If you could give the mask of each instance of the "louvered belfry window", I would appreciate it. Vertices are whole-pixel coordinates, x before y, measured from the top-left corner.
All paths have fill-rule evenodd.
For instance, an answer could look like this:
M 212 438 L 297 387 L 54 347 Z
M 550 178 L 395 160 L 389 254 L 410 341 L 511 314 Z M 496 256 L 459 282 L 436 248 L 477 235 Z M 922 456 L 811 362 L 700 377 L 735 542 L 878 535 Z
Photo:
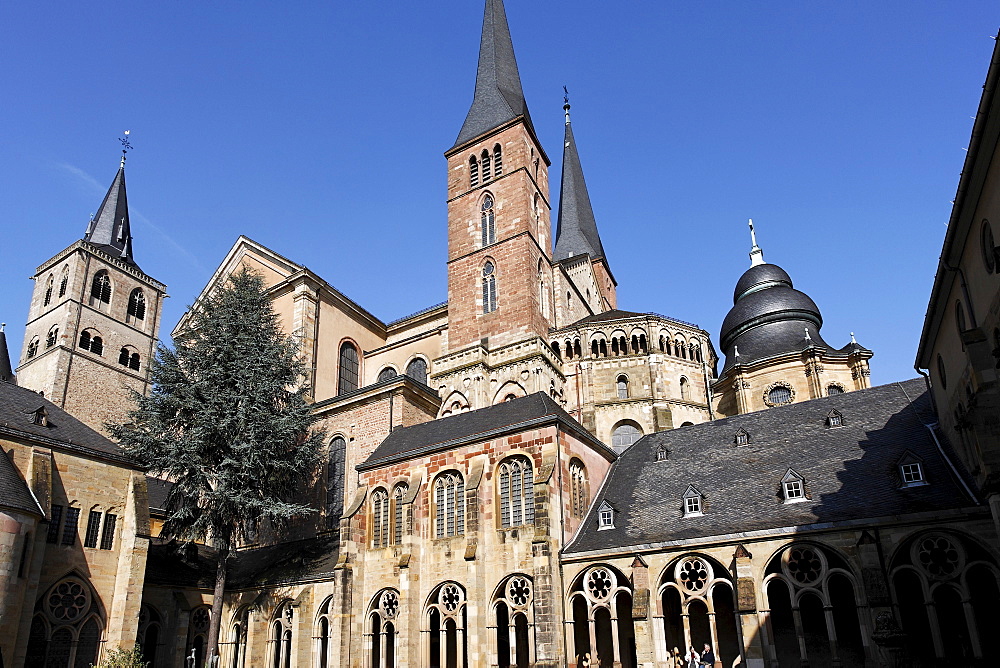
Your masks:
M 130 295 L 127 310 L 127 318 L 129 323 L 145 320 L 146 304 L 144 293 L 140 288 L 136 288 Z
M 435 484 L 435 537 L 445 537 L 463 535 L 465 526 L 464 489 L 464 481 L 458 472 L 450 472 L 439 477 Z
M 499 144 L 494 147 L 493 155 L 494 163 L 494 176 L 498 176 L 502 174 L 503 169 L 502 162 L 502 151 Z
M 485 182 L 491 179 L 490 163 L 491 165 L 490 154 L 488 150 L 483 150 L 481 158 L 481 163 L 482 181 Z
M 470 187 L 476 187 L 479 183 L 479 167 L 478 160 L 475 155 L 470 158 Z
M 359 358 L 357 350 L 352 343 L 346 342 L 342 344 L 340 351 L 340 364 L 338 394 L 345 394 L 358 389 L 359 383 Z
M 513 457 L 502 463 L 499 468 L 501 516 L 501 526 L 505 528 L 531 524 L 534 520 L 534 495 L 532 466 L 526 457 Z
M 92 282 L 91 293 L 91 304 L 99 306 L 102 303 L 106 304 L 110 303 L 111 295 L 111 282 L 107 271 L 102 270 L 95 275 Z

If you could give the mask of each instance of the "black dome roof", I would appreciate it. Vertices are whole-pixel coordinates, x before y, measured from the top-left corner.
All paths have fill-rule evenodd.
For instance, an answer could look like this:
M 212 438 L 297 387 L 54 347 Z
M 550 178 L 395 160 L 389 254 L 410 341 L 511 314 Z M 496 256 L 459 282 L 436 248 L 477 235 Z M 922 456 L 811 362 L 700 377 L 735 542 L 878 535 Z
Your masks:
M 766 288 L 771 284 L 785 284 L 789 288 L 793 287 L 791 279 L 787 273 L 777 265 L 769 264 L 761 264 L 752 267 L 743 274 L 737 283 L 734 293 L 734 304 L 746 293 L 752 289 L 758 290 Z

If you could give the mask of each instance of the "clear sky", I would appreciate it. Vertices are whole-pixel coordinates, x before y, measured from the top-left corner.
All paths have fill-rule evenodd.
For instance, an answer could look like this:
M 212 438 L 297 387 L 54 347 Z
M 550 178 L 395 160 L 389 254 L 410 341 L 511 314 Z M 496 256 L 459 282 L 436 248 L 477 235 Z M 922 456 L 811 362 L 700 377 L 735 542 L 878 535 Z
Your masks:
M 570 87 L 575 136 L 622 309 L 656 312 L 699 324 L 716 340 L 738 276 L 749 266 L 746 218 L 753 217 L 766 260 L 781 265 L 823 311 L 825 339 L 839 348 L 852 332 L 874 352 L 872 380 L 877 384 L 911 377 L 916 344 L 1000 16 L 996 0 L 952 2 L 730 2 L 505 0 L 525 93 L 540 140 L 550 157 L 555 207 L 563 127 L 562 85 Z M 127 178 L 136 262 L 170 289 L 161 334 L 165 338 L 241 233 L 315 271 L 384 321 L 400 317 L 446 299 L 445 159 L 472 99 L 483 3 L 479 0 L 376 2 L 3 2 L 0 122 L 0 313 L 16 366 L 36 266 L 80 237 L 118 168 L 120 131 L 133 131 Z

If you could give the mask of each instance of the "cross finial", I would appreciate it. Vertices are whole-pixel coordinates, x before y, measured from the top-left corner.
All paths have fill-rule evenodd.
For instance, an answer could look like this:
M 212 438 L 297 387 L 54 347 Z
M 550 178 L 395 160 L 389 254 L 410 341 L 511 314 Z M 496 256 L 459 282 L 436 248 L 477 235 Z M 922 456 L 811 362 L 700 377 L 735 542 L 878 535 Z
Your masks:
M 754 227 L 752 219 L 749 219 L 749 226 L 752 244 L 750 255 L 751 261 L 751 266 L 756 266 L 764 263 L 762 249 L 757 244 Z
M 129 141 L 130 130 L 124 130 L 124 138 L 118 138 L 122 146 L 122 151 L 121 166 L 124 167 L 127 151 L 133 148 Z
M 850 333 L 851 339 L 851 343 L 853 344 L 857 344 L 857 340 L 856 342 L 854 331 Z
M 811 337 L 808 328 L 804 328 L 805 334 L 805 341 L 811 341 Z
M 565 120 L 566 124 L 570 124 L 570 116 L 569 111 L 571 107 L 569 101 L 568 87 L 564 85 L 563 87 L 564 93 L 564 104 Z

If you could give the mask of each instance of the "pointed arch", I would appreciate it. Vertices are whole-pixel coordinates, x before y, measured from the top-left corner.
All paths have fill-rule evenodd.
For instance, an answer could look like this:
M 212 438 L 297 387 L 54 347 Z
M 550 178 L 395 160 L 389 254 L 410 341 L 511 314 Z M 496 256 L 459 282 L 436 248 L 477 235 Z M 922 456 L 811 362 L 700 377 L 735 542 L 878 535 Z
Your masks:
M 130 293 L 127 308 L 127 315 L 126 322 L 130 324 L 136 324 L 145 320 L 146 310 L 146 299 L 142 288 L 136 288 Z
M 106 310 L 110 304 L 112 293 L 112 282 L 109 274 L 107 270 L 100 270 L 94 276 L 91 284 L 90 305 L 100 310 Z
M 494 396 L 492 404 L 494 405 L 517 398 L 527 396 L 526 390 L 518 383 L 514 381 L 506 381 L 499 389 Z
M 492 193 L 487 191 L 482 197 L 480 207 L 481 246 L 485 247 L 496 242 L 496 222 L 495 199 Z

